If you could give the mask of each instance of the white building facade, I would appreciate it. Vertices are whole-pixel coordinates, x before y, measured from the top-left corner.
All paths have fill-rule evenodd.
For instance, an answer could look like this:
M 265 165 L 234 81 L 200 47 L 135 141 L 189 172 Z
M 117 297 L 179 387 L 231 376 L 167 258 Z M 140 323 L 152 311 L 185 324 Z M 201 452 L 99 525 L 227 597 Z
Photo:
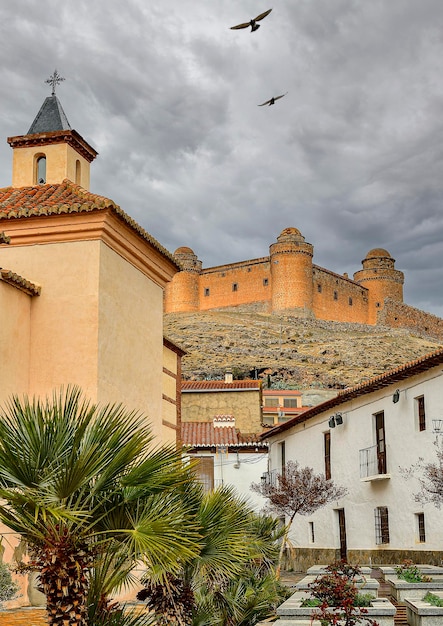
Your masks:
M 297 570 L 303 571 L 316 563 L 327 563 L 342 558 L 359 565 L 397 563 L 407 558 L 417 562 L 440 565 L 443 558 L 443 512 L 432 504 L 416 502 L 414 496 L 420 489 L 417 475 L 407 478 L 402 470 L 407 470 L 422 458 L 426 462 L 437 462 L 435 442 L 443 433 L 443 349 L 357 386 L 340 392 L 337 396 L 268 431 L 265 437 L 269 444 L 269 471 L 261 479 L 273 481 L 286 461 L 293 460 L 329 477 L 338 485 L 347 488 L 347 494 L 339 501 L 334 502 L 310 516 L 296 516 L 290 537 L 296 559 L 290 564 Z

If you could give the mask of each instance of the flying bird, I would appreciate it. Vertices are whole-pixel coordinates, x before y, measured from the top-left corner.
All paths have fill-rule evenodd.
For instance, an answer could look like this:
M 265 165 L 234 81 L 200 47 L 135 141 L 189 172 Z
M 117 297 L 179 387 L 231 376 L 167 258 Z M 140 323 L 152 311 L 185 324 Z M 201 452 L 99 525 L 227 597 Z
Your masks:
M 257 105 L 258 106 L 263 106 L 268 105 L 270 106 L 274 104 L 276 100 L 277 100 L 285 96 L 289 92 L 285 92 L 287 93 L 274 97 L 273 97 L 270 99 L 261 104 Z
M 248 27 L 251 26 L 251 32 L 257 31 L 260 26 L 260 25 L 256 23 L 264 18 L 268 15 L 269 15 L 272 10 L 273 9 L 269 9 L 248 22 L 239 24 L 235 26 L 231 27 L 231 29 L 243 29 Z

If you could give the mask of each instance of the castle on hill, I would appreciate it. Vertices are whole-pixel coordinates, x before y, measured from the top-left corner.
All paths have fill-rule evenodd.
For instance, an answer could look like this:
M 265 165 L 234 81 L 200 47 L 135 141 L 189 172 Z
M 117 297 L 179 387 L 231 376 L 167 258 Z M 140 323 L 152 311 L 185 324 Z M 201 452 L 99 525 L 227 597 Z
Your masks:
M 270 244 L 270 256 L 203 269 L 202 263 L 190 247 L 179 247 L 173 255 L 181 269 L 165 288 L 165 313 L 205 311 L 230 307 L 239 307 L 243 310 L 272 313 L 283 313 L 322 320 L 406 328 L 439 338 L 443 338 L 443 320 L 437 317 L 414 308 L 403 302 L 404 273 L 395 268 L 395 261 L 387 250 L 380 248 L 370 250 L 362 262 L 362 269 L 354 273 L 352 280 L 347 274 L 340 275 L 313 263 L 314 247 L 304 237 L 298 229 L 291 227 L 283 230 L 275 243 Z

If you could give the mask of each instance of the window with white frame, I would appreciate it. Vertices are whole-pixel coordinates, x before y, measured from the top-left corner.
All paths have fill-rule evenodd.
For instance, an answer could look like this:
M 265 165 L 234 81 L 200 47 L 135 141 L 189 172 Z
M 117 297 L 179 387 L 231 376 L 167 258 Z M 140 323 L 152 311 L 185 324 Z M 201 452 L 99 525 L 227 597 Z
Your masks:
M 389 537 L 389 528 L 388 507 L 378 507 L 374 510 L 375 516 L 375 543 L 378 545 L 384 544 L 388 544 L 390 540 Z

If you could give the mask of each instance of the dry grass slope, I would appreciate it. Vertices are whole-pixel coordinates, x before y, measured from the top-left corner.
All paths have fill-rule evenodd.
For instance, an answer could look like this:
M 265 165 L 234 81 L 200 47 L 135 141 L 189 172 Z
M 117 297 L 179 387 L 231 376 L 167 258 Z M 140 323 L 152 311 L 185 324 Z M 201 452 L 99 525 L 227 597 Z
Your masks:
M 404 330 L 304 319 L 291 316 L 280 316 L 258 313 L 225 310 L 196 313 L 169 314 L 165 316 L 165 335 L 187 351 L 187 355 L 183 359 L 183 374 L 185 378 L 203 379 L 221 377 L 227 368 L 231 368 L 237 377 L 248 377 L 256 368 L 261 376 L 271 375 L 273 386 L 291 386 L 301 389 L 338 389 L 354 385 L 440 348 L 442 343 L 432 338 L 415 334 Z

